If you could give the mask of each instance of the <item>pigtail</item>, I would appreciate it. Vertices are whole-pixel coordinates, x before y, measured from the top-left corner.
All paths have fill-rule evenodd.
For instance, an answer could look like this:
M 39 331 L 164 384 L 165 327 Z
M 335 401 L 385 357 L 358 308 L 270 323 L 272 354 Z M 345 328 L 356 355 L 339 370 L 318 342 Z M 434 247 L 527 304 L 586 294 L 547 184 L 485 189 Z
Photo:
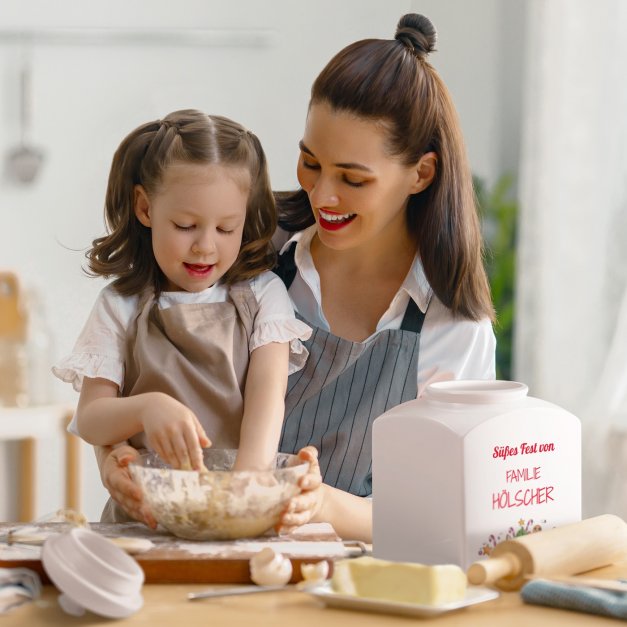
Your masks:
M 91 248 L 86 254 L 88 261 L 89 274 L 93 276 L 115 277 L 113 284 L 119 293 L 126 295 L 139 294 L 146 286 L 158 284 L 158 275 L 152 249 L 150 229 L 142 225 L 136 217 L 134 211 L 134 186 L 142 183 L 141 171 L 143 161 L 147 151 L 160 128 L 158 122 L 151 122 L 137 128 L 124 139 L 113 156 L 107 187 L 105 202 L 105 221 L 108 234 L 93 241 Z
M 251 186 L 247 206 L 247 213 L 243 233 L 241 250 L 237 260 L 224 276 L 224 280 L 227 284 L 242 280 L 251 278 L 262 271 L 272 269 L 276 262 L 276 252 L 271 240 L 277 226 L 277 212 L 268 172 L 266 157 L 260 142 L 256 135 L 249 131 L 245 131 L 242 140 L 249 145 L 250 152 L 249 169 L 251 180 Z

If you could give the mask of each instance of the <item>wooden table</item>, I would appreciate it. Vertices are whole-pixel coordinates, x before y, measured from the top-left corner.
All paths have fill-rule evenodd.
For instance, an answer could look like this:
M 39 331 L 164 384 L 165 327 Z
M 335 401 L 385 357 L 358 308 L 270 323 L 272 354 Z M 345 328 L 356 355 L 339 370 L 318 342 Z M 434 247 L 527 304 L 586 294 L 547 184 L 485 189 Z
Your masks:
M 432 619 L 413 618 L 326 608 L 318 600 L 300 592 L 282 592 L 196 601 L 188 601 L 186 597 L 188 592 L 201 590 L 200 586 L 151 584 L 143 587 L 144 608 L 127 619 L 115 621 L 115 625 L 180 625 L 186 627 L 226 626 L 313 627 L 340 627 L 420 624 L 444 627 L 528 627 L 535 625 L 542 627 L 569 627 L 619 624 L 613 619 L 523 604 L 517 593 L 504 593 L 499 599 Z M 111 620 L 88 613 L 81 618 L 70 617 L 61 610 L 56 601 L 57 591 L 46 585 L 43 597 L 36 602 L 16 609 L 1 618 L 3 627 L 22 627 L 26 625 L 112 625 Z
M 73 415 L 73 408 L 62 404 L 21 407 L 0 407 L 0 441 L 16 440 L 20 442 L 19 492 L 18 521 L 30 521 L 35 517 L 36 507 L 36 439 L 64 434 L 65 442 L 65 507 L 80 511 L 80 440 L 66 431 L 66 427 Z
M 445 627 L 564 627 L 620 625 L 615 619 L 524 604 L 517 593 L 502 593 L 498 599 L 435 618 L 424 619 L 326 608 L 317 600 L 302 592 L 278 592 L 244 596 L 192 601 L 187 600 L 187 593 L 204 589 L 203 585 L 166 585 L 150 584 L 143 587 L 144 608 L 127 619 L 115 621 L 115 625 L 179 625 L 183 627 L 257 626 L 284 627 L 375 627 L 383 625 L 413 625 Z M 70 626 L 75 625 L 113 625 L 111 620 L 88 613 L 81 617 L 71 617 L 64 613 L 56 602 L 57 592 L 52 586 L 46 586 L 42 597 L 37 601 L 18 608 L 0 618 L 2 627 L 22 627 L 26 625 Z M 590 572 L 590 575 L 614 578 L 627 576 L 627 563 Z

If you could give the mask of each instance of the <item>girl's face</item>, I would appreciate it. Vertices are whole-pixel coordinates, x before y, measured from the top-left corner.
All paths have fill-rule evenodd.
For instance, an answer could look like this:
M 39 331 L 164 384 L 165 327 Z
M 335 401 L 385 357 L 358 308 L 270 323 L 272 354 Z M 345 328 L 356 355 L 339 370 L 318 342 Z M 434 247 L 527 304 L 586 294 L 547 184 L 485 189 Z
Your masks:
M 135 213 L 140 222 L 151 229 L 153 250 L 156 260 L 166 279 L 165 291 L 178 291 L 199 292 L 215 284 L 235 262 L 240 250 L 245 219 L 249 184 L 249 175 L 245 169 L 211 164 L 185 164 L 172 164 L 168 167 L 158 190 L 149 197 L 142 185 L 135 187 Z
M 425 188 L 431 180 L 421 177 L 420 164 L 405 166 L 385 152 L 385 130 L 374 121 L 345 112 L 335 110 L 325 103 L 311 104 L 306 124 L 297 171 L 299 183 L 307 193 L 316 219 L 318 237 L 323 244 L 333 249 L 344 250 L 362 247 L 371 248 L 374 243 L 381 245 L 408 240 L 405 213 L 409 196 Z

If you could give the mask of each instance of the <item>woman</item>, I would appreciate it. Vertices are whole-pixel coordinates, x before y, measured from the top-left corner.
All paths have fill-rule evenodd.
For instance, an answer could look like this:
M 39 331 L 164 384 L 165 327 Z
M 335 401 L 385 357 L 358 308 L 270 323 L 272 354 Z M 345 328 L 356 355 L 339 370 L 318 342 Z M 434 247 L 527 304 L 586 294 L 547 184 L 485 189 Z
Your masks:
M 394 40 L 363 40 L 347 46 L 332 59 L 314 82 L 297 171 L 302 190 L 292 194 L 277 194 L 282 228 L 292 236 L 282 247 L 277 273 L 284 279 L 297 314 L 315 329 L 307 345 L 311 355 L 304 369 L 289 378 L 286 411 L 280 450 L 298 453 L 311 462 L 311 471 L 302 481 L 303 493 L 292 500 L 282 519 L 283 531 L 311 520 L 330 521 L 340 536 L 371 541 L 371 488 L 371 421 L 389 408 L 418 396 L 428 383 L 444 379 L 494 378 L 493 308 L 482 260 L 482 246 L 470 170 L 457 117 L 447 89 L 426 58 L 435 46 L 436 32 L 427 17 L 411 14 L 401 18 Z M 125 445 L 112 452 L 100 450 L 99 459 L 104 484 L 126 510 L 150 524 L 154 522 L 142 508 L 139 494 L 123 467 L 136 453 Z

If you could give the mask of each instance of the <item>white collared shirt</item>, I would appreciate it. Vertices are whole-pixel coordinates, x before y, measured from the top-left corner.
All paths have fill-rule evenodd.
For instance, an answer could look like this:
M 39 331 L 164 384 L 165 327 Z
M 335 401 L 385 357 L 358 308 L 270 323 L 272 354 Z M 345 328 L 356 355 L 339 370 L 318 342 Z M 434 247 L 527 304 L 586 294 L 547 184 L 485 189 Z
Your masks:
M 490 320 L 486 318 L 478 322 L 453 316 L 451 312 L 433 293 L 425 275 L 421 260 L 416 256 L 408 275 L 377 325 L 375 334 L 383 330 L 400 328 L 410 297 L 414 300 L 422 312 L 426 314 L 420 338 L 417 379 L 419 396 L 430 382 L 457 379 L 495 379 L 495 353 L 496 341 Z M 310 252 L 310 245 L 317 228 L 314 224 L 306 230 L 296 233 L 281 247 L 281 253 L 296 241 L 295 262 L 298 271 L 288 291 L 295 310 L 310 324 L 330 332 L 329 324 L 324 315 L 321 304 L 320 280 Z

